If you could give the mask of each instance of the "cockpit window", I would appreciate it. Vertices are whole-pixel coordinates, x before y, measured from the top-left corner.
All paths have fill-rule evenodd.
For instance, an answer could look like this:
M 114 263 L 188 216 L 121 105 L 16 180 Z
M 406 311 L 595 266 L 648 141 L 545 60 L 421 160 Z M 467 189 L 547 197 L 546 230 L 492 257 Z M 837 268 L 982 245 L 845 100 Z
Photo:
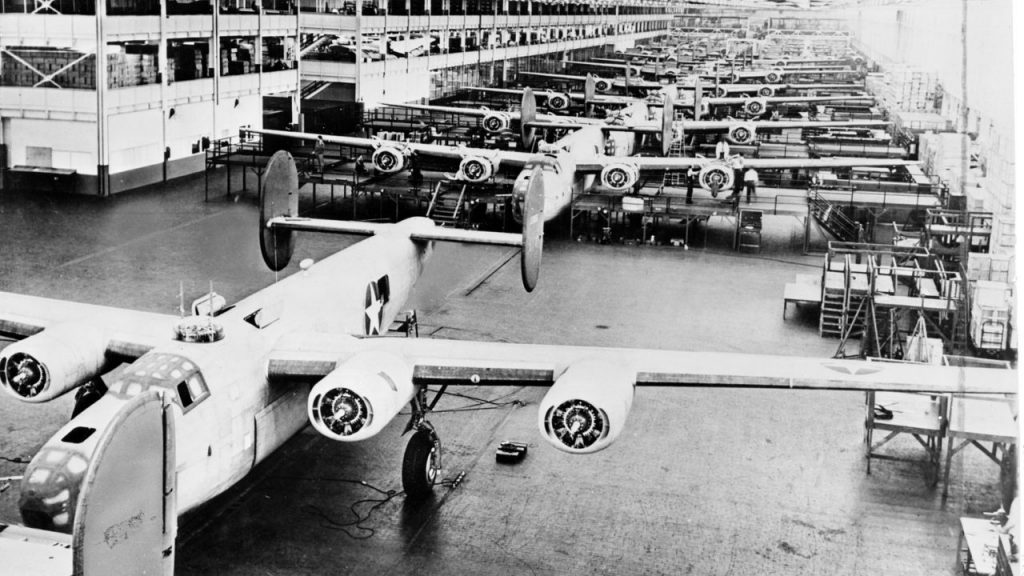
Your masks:
M 171 393 L 171 397 L 181 408 L 185 414 L 211 394 L 197 366 L 184 357 L 168 353 L 150 352 L 139 358 L 136 362 L 122 370 L 113 377 L 108 392 L 120 397 L 133 397 L 148 389 L 159 388 Z

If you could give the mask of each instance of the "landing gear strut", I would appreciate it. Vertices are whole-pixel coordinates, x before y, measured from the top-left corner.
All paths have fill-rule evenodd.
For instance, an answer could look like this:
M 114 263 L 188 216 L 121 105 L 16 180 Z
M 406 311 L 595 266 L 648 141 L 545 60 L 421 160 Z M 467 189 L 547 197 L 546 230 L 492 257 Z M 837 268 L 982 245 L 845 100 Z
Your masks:
M 411 402 L 412 416 L 406 431 L 415 430 L 408 443 L 403 457 L 402 476 L 403 488 L 408 498 L 421 500 L 430 496 L 437 481 L 439 473 L 442 468 L 441 453 L 441 442 L 433 426 L 424 417 L 437 403 L 444 391 L 443 386 L 428 405 L 426 398 L 426 388 L 422 386 Z

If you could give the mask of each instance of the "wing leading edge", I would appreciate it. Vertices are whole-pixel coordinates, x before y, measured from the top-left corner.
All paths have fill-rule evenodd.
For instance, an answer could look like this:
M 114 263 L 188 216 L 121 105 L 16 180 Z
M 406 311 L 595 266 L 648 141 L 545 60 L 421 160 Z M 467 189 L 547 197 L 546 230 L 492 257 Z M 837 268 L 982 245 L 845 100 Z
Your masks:
M 981 368 L 726 353 L 682 352 L 641 349 L 512 344 L 433 339 L 380 338 L 353 341 L 327 335 L 292 335 L 282 341 L 268 359 L 268 374 L 273 379 L 320 379 L 355 354 L 367 351 L 387 352 L 411 362 L 415 384 L 550 386 L 573 365 L 595 359 L 612 360 L 632 374 L 636 386 L 908 391 L 915 392 L 1017 394 L 1016 371 Z

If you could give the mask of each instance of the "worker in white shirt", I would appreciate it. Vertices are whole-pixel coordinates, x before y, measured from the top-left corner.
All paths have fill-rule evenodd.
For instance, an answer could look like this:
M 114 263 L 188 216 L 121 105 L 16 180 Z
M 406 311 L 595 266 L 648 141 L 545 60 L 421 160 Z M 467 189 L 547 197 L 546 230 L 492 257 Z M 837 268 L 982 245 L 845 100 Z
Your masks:
M 733 170 L 733 195 L 738 200 L 743 188 L 744 160 L 742 154 L 738 154 L 730 159 L 730 163 Z
M 729 145 L 723 137 L 720 137 L 716 146 L 716 159 L 726 159 L 729 155 Z
M 748 205 L 751 200 L 751 196 L 756 194 L 756 188 L 758 180 L 758 175 L 756 171 L 752 166 L 744 172 L 744 181 L 746 189 L 746 198 Z

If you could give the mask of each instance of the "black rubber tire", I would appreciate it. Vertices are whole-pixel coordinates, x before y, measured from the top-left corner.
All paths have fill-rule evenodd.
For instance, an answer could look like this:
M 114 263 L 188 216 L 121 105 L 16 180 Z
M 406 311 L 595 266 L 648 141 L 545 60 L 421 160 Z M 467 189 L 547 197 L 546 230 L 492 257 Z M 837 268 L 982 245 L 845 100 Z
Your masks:
M 435 449 L 433 434 L 427 430 L 420 430 L 415 432 L 408 442 L 403 458 L 402 475 L 402 485 L 408 499 L 420 500 L 429 497 L 432 493 L 436 477 L 431 469 L 432 461 L 432 455 Z

